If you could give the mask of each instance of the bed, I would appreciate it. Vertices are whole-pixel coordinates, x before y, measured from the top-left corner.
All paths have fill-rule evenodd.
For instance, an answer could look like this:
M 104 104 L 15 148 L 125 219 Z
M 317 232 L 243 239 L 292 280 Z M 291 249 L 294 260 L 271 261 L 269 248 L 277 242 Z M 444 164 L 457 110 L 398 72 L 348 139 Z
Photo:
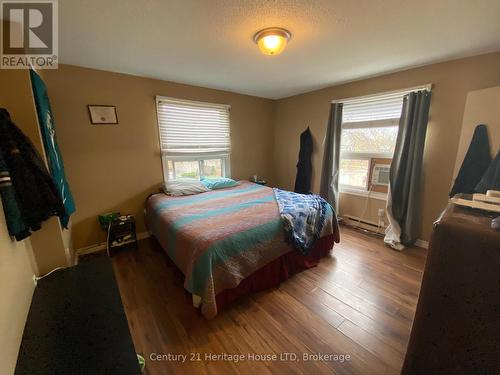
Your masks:
M 321 257 L 330 252 L 334 242 L 339 242 L 339 233 L 336 218 L 329 206 L 321 235 L 308 255 L 304 256 L 285 242 L 283 224 L 272 188 L 241 180 L 237 186 L 189 196 L 171 197 L 162 193 L 153 195 L 146 200 L 146 220 L 148 228 L 177 267 L 181 270 L 185 277 L 184 286 L 193 296 L 193 304 L 200 307 L 203 315 L 208 319 L 214 318 L 222 308 L 240 296 L 247 293 L 262 290 L 278 284 L 297 271 L 316 265 Z

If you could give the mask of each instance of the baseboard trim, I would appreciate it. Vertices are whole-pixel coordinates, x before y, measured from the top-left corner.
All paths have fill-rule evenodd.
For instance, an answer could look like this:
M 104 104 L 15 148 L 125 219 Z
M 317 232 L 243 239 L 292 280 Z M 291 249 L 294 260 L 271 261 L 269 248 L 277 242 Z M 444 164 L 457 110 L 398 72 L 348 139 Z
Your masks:
M 151 233 L 147 231 L 139 233 L 137 235 L 138 240 L 142 240 L 150 237 L 151 235 Z
M 359 222 L 359 218 L 355 216 L 346 214 L 342 216 L 347 225 L 354 227 L 359 227 L 366 230 L 373 232 L 375 234 L 379 234 L 383 235 L 386 227 L 380 227 L 379 233 L 374 230 L 378 228 L 377 223 L 364 219 Z M 422 240 L 423 239 L 418 239 L 415 244 L 415 246 L 425 249 L 428 249 L 429 244 L 428 241 Z
M 424 240 L 418 239 L 415 244 L 415 246 L 426 249 L 428 249 L 429 245 L 429 242 Z
M 360 220 L 360 218 L 356 216 L 345 214 L 346 215 L 342 215 L 342 218 L 347 225 L 353 227 L 358 227 L 372 232 L 375 234 L 383 234 L 385 230 L 385 227 L 380 226 L 380 228 L 379 229 L 378 224 L 372 221 L 364 219 Z M 377 227 L 378 228 L 379 232 L 376 232 Z
M 101 251 L 106 249 L 106 242 L 101 242 L 101 243 L 84 247 L 77 249 L 75 253 L 77 257 L 83 255 L 89 254 Z M 137 238 L 138 240 L 142 240 L 147 238 L 151 236 L 150 232 L 144 231 L 146 232 L 143 232 L 137 233 Z

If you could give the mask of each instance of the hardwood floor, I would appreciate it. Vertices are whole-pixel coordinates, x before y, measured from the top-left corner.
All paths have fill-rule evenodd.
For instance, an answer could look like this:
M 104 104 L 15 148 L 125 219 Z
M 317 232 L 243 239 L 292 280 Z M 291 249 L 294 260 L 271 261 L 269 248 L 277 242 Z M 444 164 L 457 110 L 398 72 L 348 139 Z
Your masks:
M 183 289 L 182 276 L 153 239 L 141 240 L 139 250 L 120 253 L 113 256 L 113 263 L 136 350 L 146 358 L 146 373 L 150 375 L 163 374 L 223 374 L 227 373 L 286 374 L 292 373 L 385 374 L 399 373 L 403 362 L 419 291 L 427 250 L 412 247 L 400 253 L 385 247 L 383 241 L 342 226 L 340 244 L 336 244 L 331 253 L 316 267 L 298 274 L 274 289 L 241 298 L 211 321 L 207 321 L 192 305 L 191 296 Z M 223 358 L 223 354 L 265 355 L 279 355 L 276 360 L 252 357 L 237 362 L 234 358 Z M 345 355 L 344 360 L 335 357 L 302 359 L 304 354 L 318 354 Z M 280 360 L 280 353 L 295 353 L 298 360 Z M 205 353 L 221 355 L 205 361 Z M 151 360 L 156 355 L 163 355 L 162 360 Z M 184 363 L 177 355 L 188 355 Z

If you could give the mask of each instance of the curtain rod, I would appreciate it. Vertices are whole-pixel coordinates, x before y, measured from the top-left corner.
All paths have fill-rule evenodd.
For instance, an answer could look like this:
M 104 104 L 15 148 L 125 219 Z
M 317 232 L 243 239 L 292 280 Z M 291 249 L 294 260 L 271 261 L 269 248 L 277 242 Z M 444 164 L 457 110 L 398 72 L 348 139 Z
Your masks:
M 429 84 L 422 85 L 406 88 L 396 90 L 381 92 L 373 94 L 369 94 L 360 96 L 345 98 L 332 100 L 331 103 L 341 103 L 345 101 L 361 99 L 367 99 L 383 95 L 386 95 L 401 92 L 409 92 L 413 91 L 417 89 L 425 89 L 423 90 L 431 91 L 433 84 L 429 83 Z

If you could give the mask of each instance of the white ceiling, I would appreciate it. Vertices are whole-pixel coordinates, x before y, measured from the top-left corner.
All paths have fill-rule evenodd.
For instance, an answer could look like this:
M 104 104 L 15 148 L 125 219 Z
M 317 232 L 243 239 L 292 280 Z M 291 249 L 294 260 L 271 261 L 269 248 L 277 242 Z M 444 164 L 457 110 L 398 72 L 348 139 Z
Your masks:
M 500 0 L 214 0 L 61 0 L 59 6 L 60 62 L 94 68 L 138 75 L 276 99 L 336 84 L 407 68 L 460 57 L 500 50 Z M 260 29 L 271 26 L 285 27 L 292 32 L 292 39 L 283 54 L 274 57 L 262 55 L 252 40 L 253 34 Z

